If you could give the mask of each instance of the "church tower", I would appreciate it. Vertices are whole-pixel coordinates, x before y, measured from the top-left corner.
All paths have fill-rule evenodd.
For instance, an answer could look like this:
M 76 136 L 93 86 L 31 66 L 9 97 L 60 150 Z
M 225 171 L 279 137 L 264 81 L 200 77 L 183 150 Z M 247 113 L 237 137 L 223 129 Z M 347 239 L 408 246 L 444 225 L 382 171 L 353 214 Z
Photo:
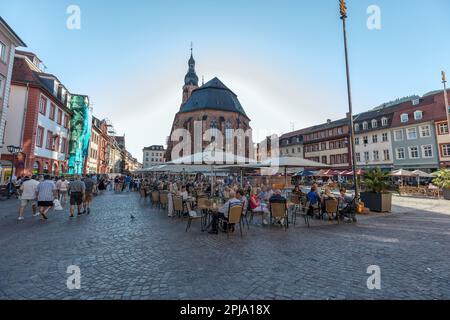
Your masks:
M 185 77 L 185 83 L 183 87 L 183 90 L 182 105 L 184 105 L 190 97 L 192 93 L 192 91 L 198 88 L 198 77 L 195 71 L 195 61 L 193 57 L 193 50 L 191 46 L 191 54 L 190 58 L 188 62 L 189 68 L 187 73 Z

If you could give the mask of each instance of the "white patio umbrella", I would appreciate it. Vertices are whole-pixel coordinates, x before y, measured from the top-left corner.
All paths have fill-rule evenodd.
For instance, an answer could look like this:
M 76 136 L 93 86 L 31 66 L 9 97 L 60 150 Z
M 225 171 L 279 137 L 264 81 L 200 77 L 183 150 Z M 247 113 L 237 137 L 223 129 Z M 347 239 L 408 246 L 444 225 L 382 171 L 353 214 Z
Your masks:
M 431 178 L 435 177 L 433 175 L 420 170 L 416 170 L 412 172 L 415 176 L 417 176 L 421 178 Z
M 414 173 L 410 171 L 403 169 L 398 169 L 400 170 L 395 170 L 390 173 L 389 176 L 396 177 L 400 177 L 402 184 L 403 186 L 403 177 L 415 177 Z
M 420 170 L 416 170 L 412 172 L 417 178 L 418 188 L 420 185 L 420 178 L 431 178 L 435 177 L 433 175 Z
M 249 169 L 258 169 L 262 167 L 262 165 L 260 164 L 255 163 L 251 162 L 253 163 L 241 164 L 236 164 L 228 165 L 216 166 L 216 169 L 230 170 L 230 171 L 234 170 L 238 170 L 240 174 L 241 179 L 241 187 L 243 187 L 243 174 L 244 170 Z
M 225 165 L 235 165 L 256 164 L 256 160 L 247 158 L 241 156 L 228 153 L 221 151 L 209 150 L 205 150 L 205 151 L 175 159 L 167 163 L 169 165 L 183 165 L 187 166 L 185 170 L 191 170 L 191 172 L 198 172 L 206 166 L 208 166 L 212 174 L 212 181 L 211 190 L 214 190 L 215 168 L 220 169 L 222 166 L 222 170 Z
M 389 175 L 391 176 L 398 177 L 413 177 L 416 175 L 412 172 L 404 169 L 398 169 L 400 170 L 396 170 L 392 171 Z
M 328 168 L 331 166 L 302 158 L 294 157 L 274 157 L 261 162 L 261 167 L 270 167 L 273 174 L 279 171 L 279 168 L 284 168 L 285 184 L 287 187 L 287 168 L 303 168 L 307 167 L 320 168 Z

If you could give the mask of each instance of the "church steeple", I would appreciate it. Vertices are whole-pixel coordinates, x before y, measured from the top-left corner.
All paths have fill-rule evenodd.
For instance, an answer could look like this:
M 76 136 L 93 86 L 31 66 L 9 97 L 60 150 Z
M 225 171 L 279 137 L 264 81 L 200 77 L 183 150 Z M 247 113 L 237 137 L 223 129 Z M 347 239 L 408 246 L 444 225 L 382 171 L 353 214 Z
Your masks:
M 185 77 L 185 85 L 191 85 L 198 86 L 198 80 L 199 80 L 195 70 L 195 61 L 193 55 L 193 49 L 191 44 L 191 55 L 189 60 L 188 63 L 189 68 L 187 73 Z
M 183 89 L 183 95 L 182 104 L 186 103 L 186 102 L 189 98 L 193 90 L 194 90 L 198 87 L 198 83 L 199 79 L 196 73 L 195 68 L 195 61 L 193 55 L 193 51 L 192 42 L 191 44 L 191 55 L 189 60 L 188 63 L 189 68 L 187 73 L 185 77 Z

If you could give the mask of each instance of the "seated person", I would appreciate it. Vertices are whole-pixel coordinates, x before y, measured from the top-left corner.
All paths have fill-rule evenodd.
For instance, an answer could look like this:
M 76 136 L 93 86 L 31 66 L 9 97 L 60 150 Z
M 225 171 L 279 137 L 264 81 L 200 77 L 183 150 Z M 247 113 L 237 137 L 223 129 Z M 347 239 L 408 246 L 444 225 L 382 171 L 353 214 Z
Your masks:
M 323 212 L 326 212 L 326 201 L 324 200 L 332 199 L 336 199 L 335 195 L 332 193 L 330 187 L 326 186 L 324 189 L 324 194 L 322 198 L 322 206 Z M 333 218 L 333 213 L 329 213 L 327 212 L 329 220 L 332 220 Z
M 286 204 L 287 202 L 286 198 L 282 196 L 282 194 L 281 190 L 277 189 L 274 193 L 269 199 L 270 203 L 282 203 Z M 277 221 L 278 224 L 283 224 L 284 222 L 284 218 L 282 218 Z
M 303 192 L 301 191 L 299 186 L 297 185 L 296 185 L 293 190 L 292 193 L 294 195 L 299 197 L 303 195 Z
M 340 193 L 338 199 L 338 205 L 339 211 L 341 211 L 348 207 L 351 202 L 352 202 L 352 198 L 348 196 L 347 196 L 345 188 L 341 188 L 340 191 Z
M 268 187 L 267 188 L 266 193 L 264 198 L 264 202 L 267 203 L 271 202 L 270 201 L 270 199 L 274 194 L 274 192 L 270 186 Z
M 253 189 L 252 192 L 250 199 L 250 207 L 253 213 L 254 212 L 261 212 L 263 215 L 263 224 L 266 225 L 268 224 L 267 217 L 270 213 L 269 210 L 265 204 L 260 202 L 257 196 L 259 190 Z
M 307 195 L 307 199 L 309 204 L 308 213 L 309 215 L 313 215 L 313 208 L 315 207 L 319 207 L 320 209 L 321 198 L 317 190 L 317 187 L 314 183 L 310 191 Z
M 257 197 L 259 201 L 264 202 L 264 201 L 266 197 L 266 188 L 267 187 L 263 186 L 259 189 L 257 189 Z
M 190 212 L 192 208 L 188 200 L 188 196 L 189 196 L 187 191 L 186 186 L 183 185 L 181 188 L 181 191 L 178 192 L 178 196 L 182 197 L 183 201 L 186 205 L 188 212 Z
M 273 195 L 269 198 L 270 203 L 286 203 L 286 198 L 282 196 L 282 194 L 281 190 L 276 190 Z
M 230 208 L 235 205 L 242 205 L 242 202 L 238 199 L 236 198 L 236 194 L 233 190 L 230 193 L 230 199 L 219 209 L 218 214 L 213 215 L 212 222 L 212 230 L 208 233 L 213 234 L 217 234 L 218 232 L 218 222 L 219 218 L 226 219 L 227 221 Z
M 241 201 L 241 202 L 243 206 L 243 215 L 245 215 L 249 207 L 249 203 L 247 198 L 245 194 L 245 191 L 241 189 L 239 189 L 236 193 L 236 198 Z

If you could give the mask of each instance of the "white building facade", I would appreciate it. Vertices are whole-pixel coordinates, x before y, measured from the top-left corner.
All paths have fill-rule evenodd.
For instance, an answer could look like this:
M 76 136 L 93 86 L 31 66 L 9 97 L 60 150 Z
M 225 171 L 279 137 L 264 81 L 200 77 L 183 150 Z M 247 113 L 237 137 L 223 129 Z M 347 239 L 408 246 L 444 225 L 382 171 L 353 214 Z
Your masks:
M 147 147 L 143 149 L 143 168 L 147 168 L 156 165 L 160 165 L 166 162 L 165 157 L 165 153 L 166 151 L 162 145 L 152 145 L 154 146 Z

